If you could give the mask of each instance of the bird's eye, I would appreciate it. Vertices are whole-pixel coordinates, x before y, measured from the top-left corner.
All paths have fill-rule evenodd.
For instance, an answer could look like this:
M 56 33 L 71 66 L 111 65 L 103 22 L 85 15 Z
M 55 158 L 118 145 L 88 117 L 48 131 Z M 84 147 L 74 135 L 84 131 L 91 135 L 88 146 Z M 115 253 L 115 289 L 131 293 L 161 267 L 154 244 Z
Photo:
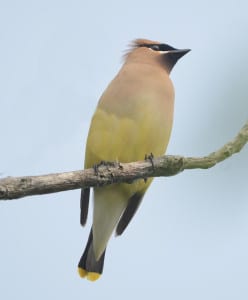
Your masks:
M 151 49 L 155 51 L 159 51 L 164 52 L 176 50 L 176 49 L 171 46 L 167 44 L 140 44 L 139 47 L 146 47 Z
M 159 47 L 160 51 L 166 51 L 177 50 L 175 48 L 169 45 L 165 44 L 160 44 Z
M 160 51 L 160 49 L 159 45 L 155 44 L 156 45 L 151 45 L 150 48 L 155 51 Z

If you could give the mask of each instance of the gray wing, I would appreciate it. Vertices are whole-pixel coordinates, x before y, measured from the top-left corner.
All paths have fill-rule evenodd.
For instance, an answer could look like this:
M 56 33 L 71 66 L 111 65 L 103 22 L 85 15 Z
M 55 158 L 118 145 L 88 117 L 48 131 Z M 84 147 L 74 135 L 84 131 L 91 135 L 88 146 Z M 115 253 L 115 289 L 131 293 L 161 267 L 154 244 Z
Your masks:
M 143 198 L 144 194 L 139 193 L 135 193 L 129 200 L 128 206 L 127 206 L 120 219 L 117 226 L 116 231 L 116 235 L 121 235 L 124 231 L 128 225 L 135 214 Z

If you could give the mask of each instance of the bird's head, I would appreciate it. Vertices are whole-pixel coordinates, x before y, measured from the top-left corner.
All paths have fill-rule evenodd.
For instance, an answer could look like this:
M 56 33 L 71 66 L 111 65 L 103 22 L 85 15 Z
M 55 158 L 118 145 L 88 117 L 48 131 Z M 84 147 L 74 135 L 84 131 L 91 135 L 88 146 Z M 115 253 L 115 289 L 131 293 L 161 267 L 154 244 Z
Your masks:
M 145 39 L 136 39 L 131 43 L 131 47 L 126 55 L 126 62 L 133 61 L 137 61 L 145 63 L 154 63 L 162 65 L 169 73 L 172 69 L 178 60 L 190 51 L 190 49 L 177 49 L 167 44 L 149 40 Z

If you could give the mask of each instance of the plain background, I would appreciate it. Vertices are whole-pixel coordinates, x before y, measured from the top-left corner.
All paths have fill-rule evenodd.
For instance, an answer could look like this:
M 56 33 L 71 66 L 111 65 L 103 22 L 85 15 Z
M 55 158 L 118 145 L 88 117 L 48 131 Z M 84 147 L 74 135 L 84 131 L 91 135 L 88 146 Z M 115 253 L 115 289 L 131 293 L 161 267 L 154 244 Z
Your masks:
M 133 1 L 55 1 L 10 1 L 0 0 L 0 177 L 42 174 L 80 169 L 83 165 L 84 147 L 90 120 L 100 95 L 121 66 L 123 53 L 131 39 L 143 37 L 168 43 L 176 47 L 193 49 L 176 66 L 171 75 L 176 91 L 176 100 L 174 126 L 169 147 L 167 153 L 189 156 L 199 156 L 208 154 L 232 139 L 247 119 L 248 105 L 247 91 L 248 77 L 247 1 L 192 1 Z M 240 153 L 209 170 L 186 171 L 174 177 L 156 179 L 146 195 L 143 203 L 133 222 L 122 237 L 111 240 L 106 256 L 104 274 L 95 284 L 82 279 L 77 275 L 77 264 L 86 243 L 91 221 L 85 229 L 79 226 L 79 190 L 21 199 L 17 201 L 0 201 L 0 297 L 5 300 L 26 299 L 156 299 L 185 300 L 248 299 L 248 150 L 247 145 Z

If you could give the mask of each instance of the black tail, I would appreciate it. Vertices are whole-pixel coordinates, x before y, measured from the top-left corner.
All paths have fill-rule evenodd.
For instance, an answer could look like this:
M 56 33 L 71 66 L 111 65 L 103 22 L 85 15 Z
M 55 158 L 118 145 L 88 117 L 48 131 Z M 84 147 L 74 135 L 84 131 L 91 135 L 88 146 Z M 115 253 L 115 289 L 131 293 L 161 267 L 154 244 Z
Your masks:
M 80 207 L 80 222 L 83 227 L 86 224 L 88 212 L 89 203 L 90 193 L 90 189 L 88 188 L 82 188 L 81 190 Z
M 93 239 L 92 228 L 91 230 L 85 250 L 79 262 L 78 267 L 79 274 L 81 277 L 85 277 L 90 280 L 93 281 L 97 280 L 100 276 L 102 274 L 104 263 L 105 252 L 106 250 L 104 252 L 99 259 L 100 260 L 96 260 L 95 257 L 93 249 Z

